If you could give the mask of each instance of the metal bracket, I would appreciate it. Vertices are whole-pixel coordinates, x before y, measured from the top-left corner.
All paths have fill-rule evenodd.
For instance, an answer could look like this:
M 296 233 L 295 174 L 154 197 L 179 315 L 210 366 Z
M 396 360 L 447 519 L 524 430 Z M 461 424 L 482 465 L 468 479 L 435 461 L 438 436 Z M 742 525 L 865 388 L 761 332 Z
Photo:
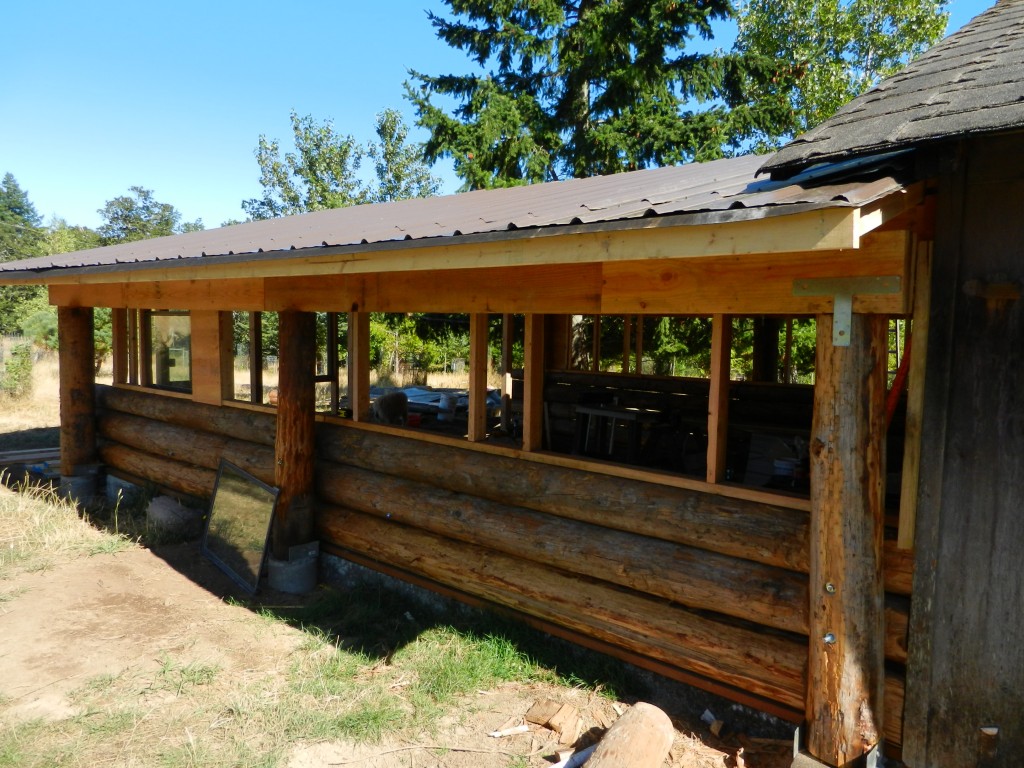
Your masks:
M 793 281 L 793 296 L 833 296 L 833 346 L 849 346 L 852 317 L 852 303 L 854 295 L 879 294 L 892 294 L 901 292 L 901 277 L 894 275 L 883 276 L 812 278 L 797 279 Z

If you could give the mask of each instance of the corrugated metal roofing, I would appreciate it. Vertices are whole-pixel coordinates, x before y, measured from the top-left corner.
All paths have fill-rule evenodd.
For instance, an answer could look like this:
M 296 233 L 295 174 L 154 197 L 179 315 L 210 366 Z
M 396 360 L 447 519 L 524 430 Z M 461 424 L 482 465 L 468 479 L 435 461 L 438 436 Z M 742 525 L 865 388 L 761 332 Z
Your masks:
M 406 241 L 417 242 L 508 232 L 511 238 L 516 230 L 565 226 L 613 224 L 651 216 L 703 214 L 700 224 L 720 213 L 719 221 L 761 217 L 773 212 L 814 207 L 858 206 L 900 189 L 901 185 L 891 164 L 882 165 L 881 179 L 866 184 L 859 181 L 803 182 L 798 178 L 785 183 L 754 178 L 763 157 L 747 156 L 703 163 L 519 187 L 335 209 L 52 256 L 0 264 L 0 283 L 5 276 L 25 278 L 27 271 L 44 283 L 48 274 L 101 267 L 106 271 L 119 264 L 132 269 L 175 261 L 215 260 L 219 257 L 287 252 L 306 255 L 319 248 L 353 247 Z
M 781 179 L 815 164 L 903 148 L 968 135 L 1024 129 L 1024 0 L 1001 0 L 996 5 L 922 55 L 900 72 L 846 105 L 831 118 L 788 144 L 764 163 L 761 170 Z

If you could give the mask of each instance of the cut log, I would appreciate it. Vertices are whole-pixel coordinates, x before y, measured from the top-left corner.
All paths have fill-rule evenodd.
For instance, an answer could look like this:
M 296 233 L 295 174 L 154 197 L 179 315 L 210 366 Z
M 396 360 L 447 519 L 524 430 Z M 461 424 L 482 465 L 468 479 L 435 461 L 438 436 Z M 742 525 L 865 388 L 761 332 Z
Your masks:
M 317 474 L 318 496 L 333 504 L 385 518 L 479 547 L 542 563 L 668 599 L 690 607 L 721 612 L 770 627 L 807 634 L 807 577 L 793 572 L 643 536 L 617 531 L 448 491 L 426 484 L 364 470 L 320 463 Z
M 263 411 L 246 408 L 220 407 L 196 403 L 180 398 L 173 398 L 132 389 L 123 389 L 102 385 L 97 387 L 99 402 L 102 408 L 140 416 L 204 432 L 232 437 L 240 440 L 270 446 L 275 444 L 276 416 L 271 410 Z
M 492 551 L 482 558 L 478 547 L 343 508 L 324 506 L 317 511 L 318 533 L 322 539 L 491 602 L 549 621 L 797 709 L 802 706 L 807 643 L 784 636 L 756 631 L 700 615 L 665 601 Z
M 316 317 L 310 313 L 284 311 L 279 314 L 280 359 L 279 378 L 279 400 L 275 449 L 276 474 L 275 483 L 279 489 L 272 535 L 273 556 L 279 560 L 287 560 L 290 547 L 311 541 L 313 537 L 313 509 L 312 505 L 315 445 L 315 389 Z
M 95 431 L 95 389 L 93 319 L 93 310 L 88 307 L 63 307 L 58 307 L 61 472 L 62 476 L 73 476 L 83 467 L 96 462 L 97 450 Z
M 100 447 L 100 458 L 109 466 L 151 482 L 160 487 L 186 494 L 202 499 L 209 499 L 212 494 L 216 478 L 216 471 L 210 469 L 199 467 L 168 459 L 118 444 L 108 444 Z
M 587 768 L 660 768 L 669 754 L 675 738 L 675 730 L 669 718 L 661 709 L 644 702 L 638 702 L 613 725 L 601 740 L 586 764 Z
M 854 314 L 847 338 L 850 346 L 835 346 L 832 340 L 833 316 L 818 316 L 814 421 L 810 444 L 811 466 L 811 625 L 807 703 L 808 735 L 807 748 L 811 755 L 831 765 L 842 766 L 861 759 L 883 739 L 885 657 L 883 563 L 886 318 Z
M 399 476 L 499 502 L 510 503 L 604 527 L 636 533 L 798 571 L 807 572 L 807 514 L 799 510 L 609 476 L 439 444 L 429 444 L 396 436 L 324 424 L 318 430 L 318 455 L 323 459 Z
M 273 486 L 275 479 L 274 454 L 270 447 L 235 439 L 117 412 L 109 411 L 99 417 L 99 431 L 102 437 L 158 456 L 216 470 L 222 457 L 266 483 Z

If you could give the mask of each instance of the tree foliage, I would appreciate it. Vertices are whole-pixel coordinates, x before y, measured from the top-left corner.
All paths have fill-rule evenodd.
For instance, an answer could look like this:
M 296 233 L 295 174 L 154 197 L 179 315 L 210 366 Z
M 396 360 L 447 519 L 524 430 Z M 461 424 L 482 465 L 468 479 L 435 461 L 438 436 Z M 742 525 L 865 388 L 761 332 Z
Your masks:
M 102 245 L 135 241 L 204 229 L 201 219 L 191 222 L 182 222 L 182 215 L 173 205 L 160 202 L 154 199 L 152 191 L 139 186 L 131 186 L 128 195 L 120 196 L 109 201 L 98 211 L 103 221 L 98 230 Z
M 12 174 L 6 173 L 0 183 L 0 262 L 12 261 L 42 255 L 44 251 L 43 245 L 44 231 L 41 225 L 41 217 L 30 200 L 27 192 L 21 188 Z M 27 285 L 0 286 L 0 334 L 16 333 L 20 328 L 20 324 L 26 316 L 26 306 L 45 300 L 45 291 L 41 286 Z
M 713 24 L 730 19 L 732 11 L 729 0 L 506 0 L 497 4 L 484 0 L 446 0 L 455 19 L 429 14 L 440 40 L 465 52 L 478 70 L 473 74 L 432 76 L 411 70 L 406 94 L 418 111 L 418 123 L 432 134 L 425 146 L 428 160 L 450 157 L 467 188 L 492 187 L 609 173 L 688 161 L 713 159 L 741 149 L 749 137 L 774 132 L 789 121 L 790 104 L 780 93 L 776 63 L 753 51 L 699 52 L 696 42 L 713 38 Z M 451 113 L 434 101 L 436 97 L 457 102 Z
M 440 180 L 431 175 L 418 145 L 408 143 L 408 129 L 397 111 L 388 109 L 378 114 L 375 129 L 378 138 L 364 147 L 351 135 L 338 134 L 331 119 L 319 124 L 312 116 L 299 117 L 294 111 L 290 114 L 295 151 L 282 153 L 279 142 L 261 135 L 255 153 L 261 172 L 262 198 L 242 201 L 242 209 L 251 219 L 266 219 L 312 211 L 383 201 L 429 196 L 438 193 Z M 375 179 L 366 183 L 359 174 L 363 161 L 367 157 L 373 164 Z
M 738 11 L 738 34 L 734 50 L 754 50 L 787 64 L 791 77 L 786 79 L 792 105 L 792 123 L 778 135 L 765 134 L 759 143 L 766 148 L 777 146 L 783 140 L 805 131 L 829 117 L 850 100 L 899 70 L 910 60 L 941 39 L 947 23 L 946 0 L 741 0 Z

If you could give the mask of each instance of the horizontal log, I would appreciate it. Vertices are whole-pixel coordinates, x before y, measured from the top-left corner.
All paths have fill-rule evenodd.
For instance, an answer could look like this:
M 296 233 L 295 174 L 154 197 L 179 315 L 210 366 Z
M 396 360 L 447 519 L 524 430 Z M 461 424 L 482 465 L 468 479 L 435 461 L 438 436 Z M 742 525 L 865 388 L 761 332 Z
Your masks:
M 445 490 L 423 483 L 351 467 L 322 463 L 317 468 L 317 489 L 319 497 L 333 504 L 398 522 L 472 545 L 598 579 L 677 602 L 688 607 L 715 611 L 778 629 L 806 634 L 808 604 L 807 577 L 789 571 L 661 540 L 592 525 Z
M 482 558 L 477 547 L 340 507 L 321 505 L 318 516 L 318 535 L 341 546 L 489 601 L 552 622 L 781 703 L 795 709 L 802 706 L 807 645 L 782 636 L 750 630 L 698 615 L 664 601 L 492 551 Z
M 804 573 L 808 572 L 808 514 L 790 508 L 649 483 L 475 451 L 470 447 L 426 443 L 415 439 L 326 423 L 318 425 L 318 456 L 323 459 L 432 484 L 445 489 L 544 512 L 608 528 L 645 535 Z M 895 542 L 886 542 L 884 552 L 885 587 L 894 594 L 911 594 L 914 552 L 896 549 Z
M 318 430 L 318 455 L 327 460 L 432 484 L 451 490 L 609 528 L 658 538 L 756 562 L 807 572 L 807 514 L 799 511 L 771 505 L 591 473 L 581 470 L 523 461 L 511 456 L 496 456 L 453 446 L 425 443 L 401 437 L 322 423 Z
M 106 439 L 162 457 L 214 470 L 218 468 L 221 459 L 225 459 L 270 485 L 274 485 L 274 448 L 140 417 L 109 411 L 99 417 L 100 434 Z
M 209 499 L 212 494 L 216 479 L 216 472 L 210 469 L 187 464 L 115 443 L 109 443 L 100 447 L 100 455 L 104 463 L 116 469 L 141 478 L 158 486 L 200 498 Z
M 244 441 L 274 447 L 276 431 L 276 412 L 264 412 L 243 408 L 234 408 L 196 403 L 184 398 L 164 396 L 158 393 L 120 387 L 100 386 L 98 390 L 98 398 L 101 408 L 144 417 L 200 431 L 232 437 Z

